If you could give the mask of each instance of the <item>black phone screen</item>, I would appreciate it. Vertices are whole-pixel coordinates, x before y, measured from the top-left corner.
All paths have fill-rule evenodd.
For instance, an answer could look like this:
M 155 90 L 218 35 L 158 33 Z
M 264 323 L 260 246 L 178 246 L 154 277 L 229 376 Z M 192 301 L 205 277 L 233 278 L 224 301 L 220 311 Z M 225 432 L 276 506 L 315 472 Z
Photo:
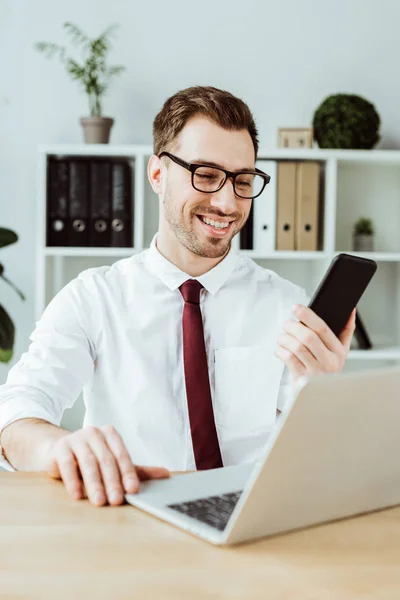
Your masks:
M 321 317 L 324 321 L 337 336 L 341 333 L 349 318 L 372 278 L 377 268 L 377 264 L 374 260 L 342 253 L 334 258 L 325 275 L 309 304 L 309 306 L 317 315 Z

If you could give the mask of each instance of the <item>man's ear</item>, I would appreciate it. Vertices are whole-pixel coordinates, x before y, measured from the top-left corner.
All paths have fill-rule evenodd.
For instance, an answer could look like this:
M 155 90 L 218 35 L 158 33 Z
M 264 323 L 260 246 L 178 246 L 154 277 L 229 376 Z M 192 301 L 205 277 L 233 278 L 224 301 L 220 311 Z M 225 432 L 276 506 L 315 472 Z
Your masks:
M 163 171 L 161 159 L 157 156 L 153 154 L 150 158 L 148 162 L 147 172 L 149 181 L 154 192 L 159 195 L 163 192 Z

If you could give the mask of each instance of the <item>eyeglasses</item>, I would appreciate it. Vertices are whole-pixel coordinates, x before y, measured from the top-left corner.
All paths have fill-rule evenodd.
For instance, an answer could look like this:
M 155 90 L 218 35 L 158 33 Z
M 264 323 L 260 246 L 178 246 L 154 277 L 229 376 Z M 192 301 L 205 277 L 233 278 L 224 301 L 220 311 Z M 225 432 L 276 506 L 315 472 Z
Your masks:
M 191 172 L 192 178 L 192 187 L 198 191 L 206 193 L 214 193 L 220 190 L 226 182 L 228 178 L 232 178 L 234 191 L 237 196 L 244 199 L 254 199 L 260 195 L 270 180 L 270 176 L 259 169 L 234 172 L 229 171 L 222 168 L 206 164 L 188 163 L 168 152 L 161 152 L 158 157 L 168 156 L 175 163 Z

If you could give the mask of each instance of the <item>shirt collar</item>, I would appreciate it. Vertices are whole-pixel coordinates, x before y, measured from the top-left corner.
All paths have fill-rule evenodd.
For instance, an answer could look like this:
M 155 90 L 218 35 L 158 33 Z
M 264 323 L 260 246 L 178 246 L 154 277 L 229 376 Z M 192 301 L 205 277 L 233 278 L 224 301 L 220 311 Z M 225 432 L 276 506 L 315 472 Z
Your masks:
M 152 273 L 159 277 L 162 282 L 172 291 L 178 289 L 183 283 L 189 279 L 197 279 L 209 293 L 214 294 L 223 286 L 231 274 L 236 264 L 238 257 L 237 249 L 231 248 L 225 258 L 209 271 L 198 277 L 193 278 L 181 270 L 162 255 L 156 246 L 157 234 L 153 237 L 150 247 L 147 251 L 147 266 Z

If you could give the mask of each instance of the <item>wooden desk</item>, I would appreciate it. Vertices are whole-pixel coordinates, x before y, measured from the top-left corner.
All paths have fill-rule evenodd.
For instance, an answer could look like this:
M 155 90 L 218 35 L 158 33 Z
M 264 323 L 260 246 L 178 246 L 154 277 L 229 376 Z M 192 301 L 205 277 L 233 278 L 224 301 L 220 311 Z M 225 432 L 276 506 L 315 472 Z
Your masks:
M 0 599 L 58 600 L 93 599 L 121 600 L 130 598 L 156 600 L 238 599 L 323 600 L 371 599 L 400 600 L 400 507 L 231 548 L 215 547 L 130 506 L 95 508 L 86 500 L 75 502 L 69 499 L 61 482 L 51 480 L 45 474 L 1 472 L 0 477 Z

